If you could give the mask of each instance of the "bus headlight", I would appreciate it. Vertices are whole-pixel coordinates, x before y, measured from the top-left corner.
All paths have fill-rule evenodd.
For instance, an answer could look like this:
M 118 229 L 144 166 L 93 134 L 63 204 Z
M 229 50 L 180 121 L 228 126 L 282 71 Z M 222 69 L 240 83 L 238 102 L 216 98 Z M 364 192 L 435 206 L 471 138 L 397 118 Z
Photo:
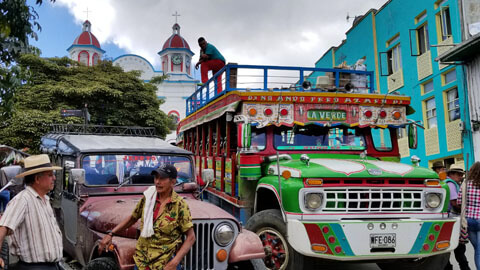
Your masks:
M 429 208 L 436 208 L 440 206 L 441 202 L 441 194 L 435 193 L 427 193 L 425 198 L 426 206 Z
M 322 194 L 320 193 L 307 193 L 305 196 L 305 204 L 306 208 L 313 211 L 316 210 L 321 207 L 322 203 Z
M 226 223 L 222 223 L 217 226 L 217 227 L 215 231 L 214 238 L 216 243 L 222 247 L 226 246 L 232 242 L 235 233 L 233 228 L 231 224 Z

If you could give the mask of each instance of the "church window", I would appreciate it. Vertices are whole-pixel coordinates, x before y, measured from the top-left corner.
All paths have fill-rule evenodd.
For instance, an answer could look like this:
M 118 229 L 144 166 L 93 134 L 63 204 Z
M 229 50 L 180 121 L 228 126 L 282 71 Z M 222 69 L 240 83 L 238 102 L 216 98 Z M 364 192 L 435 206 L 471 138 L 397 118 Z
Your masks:
M 97 65 L 99 61 L 99 56 L 96 52 L 93 56 L 93 65 Z
M 85 65 L 89 65 L 89 55 L 87 51 L 83 51 L 79 53 L 78 61 L 81 63 L 83 63 Z

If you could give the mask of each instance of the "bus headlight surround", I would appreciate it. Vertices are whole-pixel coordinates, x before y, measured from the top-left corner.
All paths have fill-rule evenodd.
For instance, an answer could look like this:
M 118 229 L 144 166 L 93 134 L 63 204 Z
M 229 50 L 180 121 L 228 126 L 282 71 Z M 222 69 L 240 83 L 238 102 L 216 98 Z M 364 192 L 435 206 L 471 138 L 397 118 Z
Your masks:
M 441 198 L 441 194 L 435 193 L 427 193 L 425 197 L 425 202 L 427 207 L 430 208 L 438 208 L 441 204 L 442 200 Z
M 305 207 L 309 210 L 315 211 L 316 210 L 320 208 L 322 204 L 323 197 L 321 193 L 309 193 L 305 194 Z
M 220 246 L 224 247 L 230 244 L 233 240 L 235 233 L 234 229 L 232 225 L 228 223 L 221 223 L 216 227 L 214 235 L 215 242 Z

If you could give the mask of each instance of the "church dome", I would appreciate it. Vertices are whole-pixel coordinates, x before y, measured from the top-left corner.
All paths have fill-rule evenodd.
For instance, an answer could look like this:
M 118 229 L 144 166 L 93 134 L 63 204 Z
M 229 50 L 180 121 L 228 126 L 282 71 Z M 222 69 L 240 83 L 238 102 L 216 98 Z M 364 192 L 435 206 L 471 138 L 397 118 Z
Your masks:
M 178 23 L 175 23 L 172 28 L 173 29 L 173 33 L 165 42 L 162 49 L 163 50 L 171 48 L 184 48 L 190 50 L 189 44 L 187 42 L 180 34 L 180 27 Z
M 100 49 L 101 49 L 100 44 L 97 38 L 91 32 L 91 24 L 87 19 L 83 24 L 83 31 L 74 41 L 72 45 L 91 45 Z

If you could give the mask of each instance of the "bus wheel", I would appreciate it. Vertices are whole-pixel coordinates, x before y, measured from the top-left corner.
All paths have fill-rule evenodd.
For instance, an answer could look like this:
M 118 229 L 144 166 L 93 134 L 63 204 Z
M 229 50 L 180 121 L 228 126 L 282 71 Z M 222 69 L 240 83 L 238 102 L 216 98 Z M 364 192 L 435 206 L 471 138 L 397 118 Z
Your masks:
M 414 259 L 409 260 L 405 259 L 396 260 L 383 263 L 377 263 L 378 267 L 383 270 L 431 270 L 444 269 L 449 259 L 451 253 L 441 254 L 424 258 Z
M 246 229 L 256 233 L 260 238 L 263 244 L 266 255 L 264 261 L 267 268 L 274 270 L 283 270 L 304 269 L 304 257 L 293 249 L 286 240 L 287 229 L 282 217 L 280 210 L 274 209 L 269 209 L 257 213 L 250 218 L 246 225 Z

